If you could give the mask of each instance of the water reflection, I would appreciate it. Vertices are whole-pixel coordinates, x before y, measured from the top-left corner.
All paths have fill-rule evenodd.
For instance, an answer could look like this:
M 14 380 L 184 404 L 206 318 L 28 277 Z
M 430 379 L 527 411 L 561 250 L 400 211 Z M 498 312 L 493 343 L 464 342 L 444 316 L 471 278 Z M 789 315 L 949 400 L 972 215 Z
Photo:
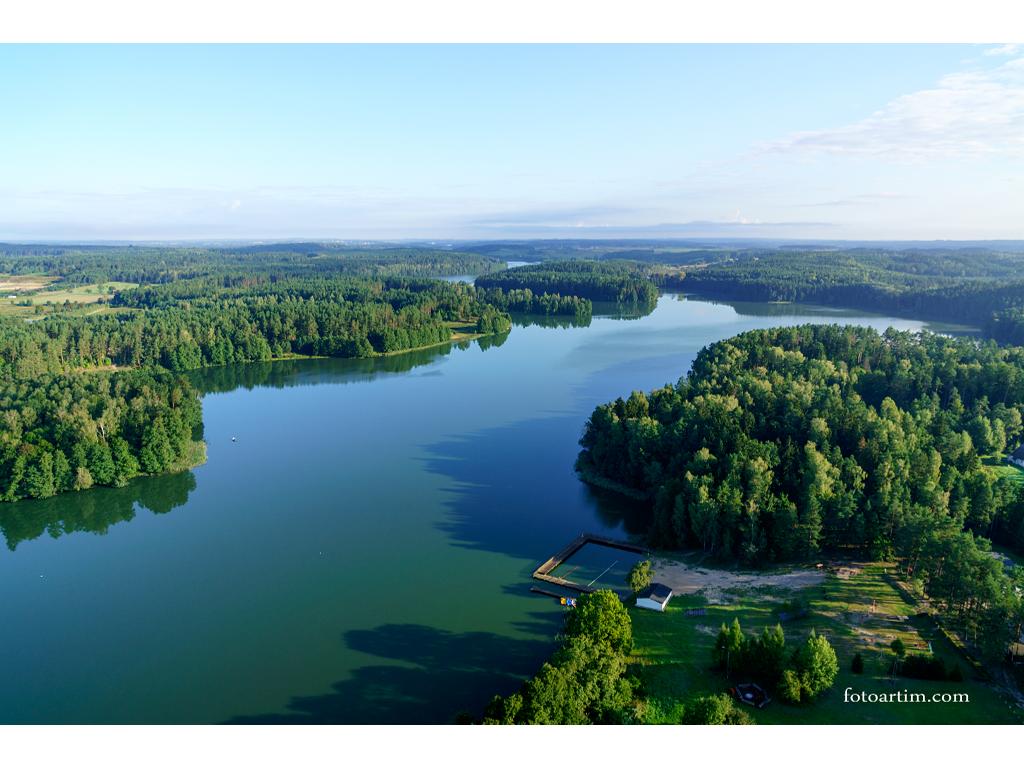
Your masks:
M 590 326 L 592 317 L 581 318 L 562 315 L 546 315 L 534 314 L 512 313 L 513 324 L 518 327 L 528 327 L 535 326 L 543 328 L 561 329 L 574 328 L 585 328 Z
M 703 304 L 725 306 L 734 310 L 737 315 L 745 317 L 779 317 L 788 318 L 811 317 L 815 318 L 834 317 L 839 321 L 844 318 L 857 317 L 892 317 L 876 311 L 804 303 L 782 302 L 760 302 L 722 299 L 696 294 L 675 294 L 670 297 L 683 301 L 690 299 Z M 974 326 L 936 321 L 928 321 L 923 323 L 926 329 L 936 333 L 958 336 L 980 336 L 980 329 Z M 905 320 L 913 320 L 909 316 Z
M 190 494 L 196 487 L 196 481 L 192 471 L 175 474 L 135 479 L 123 488 L 97 488 L 87 491 L 65 494 L 47 499 L 29 500 L 3 505 L 0 509 L 0 529 L 9 550 L 14 551 L 21 542 L 38 538 L 45 533 L 54 539 L 76 532 L 87 532 L 103 535 L 115 524 L 134 519 L 137 505 L 156 514 L 165 514 L 187 502 Z
M 594 317 L 622 320 L 635 320 L 643 318 L 651 314 L 657 306 L 657 300 L 649 303 L 620 303 L 605 301 L 592 301 L 592 313 Z
M 189 377 L 198 389 L 205 394 L 232 391 L 240 388 L 251 389 L 259 387 L 282 388 L 312 385 L 370 381 L 380 377 L 405 373 L 415 368 L 433 363 L 447 355 L 457 346 L 468 346 L 469 342 L 458 345 L 446 344 L 391 356 L 357 359 L 345 358 L 299 359 L 270 361 L 223 366 L 190 372 Z M 481 348 L 498 346 L 505 341 L 490 337 L 479 341 L 488 343 L 486 347 L 481 342 Z

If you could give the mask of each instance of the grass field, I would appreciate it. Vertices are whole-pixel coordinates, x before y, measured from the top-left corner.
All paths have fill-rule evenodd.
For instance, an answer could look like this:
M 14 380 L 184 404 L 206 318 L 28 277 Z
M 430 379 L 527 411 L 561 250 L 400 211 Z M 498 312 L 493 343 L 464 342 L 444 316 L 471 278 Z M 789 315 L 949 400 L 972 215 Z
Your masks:
M 998 459 L 985 459 L 984 462 L 998 477 L 1004 477 L 1008 478 L 1017 485 L 1024 485 L 1024 469 L 1015 465 L 1009 464 L 1002 460 Z
M 73 304 L 75 314 L 93 314 L 109 311 L 109 307 L 92 307 L 88 305 L 97 304 L 102 298 L 109 298 L 118 290 L 138 287 L 138 284 L 114 281 L 55 290 L 43 290 L 48 286 L 52 286 L 56 278 L 36 276 L 0 276 L 0 314 L 10 316 L 22 316 L 31 317 L 37 314 L 36 306 Z
M 57 277 L 42 275 L 12 275 L 0 274 L 0 293 L 22 293 L 39 290 L 56 281 Z
M 788 649 L 796 646 L 813 629 L 827 636 L 837 652 L 840 669 L 835 685 L 812 704 L 793 706 L 775 700 L 762 710 L 748 710 L 759 724 L 979 724 L 1024 723 L 1024 712 L 988 683 L 976 678 L 967 662 L 926 617 L 917 617 L 915 607 L 885 578 L 885 564 L 874 563 L 851 569 L 847 579 L 831 574 L 821 584 L 798 592 L 809 601 L 810 615 L 784 625 Z M 635 640 L 631 671 L 642 680 L 647 694 L 665 721 L 677 721 L 681 702 L 698 695 L 724 692 L 730 685 L 711 669 L 711 652 L 719 627 L 737 617 L 748 635 L 777 622 L 775 611 L 797 593 L 763 588 L 743 594 L 728 594 L 722 605 L 708 605 L 700 594 L 675 597 L 664 614 L 630 607 Z M 965 682 L 930 682 L 897 677 L 894 685 L 887 677 L 893 657 L 889 645 L 897 636 L 904 641 L 909 653 L 927 651 L 928 642 L 949 668 L 959 663 Z M 968 693 L 970 703 L 844 703 L 845 688 L 858 692 Z M 862 653 L 865 663 L 864 674 L 853 674 L 849 668 L 855 652 Z M 686 608 L 704 607 L 708 615 L 687 617 Z

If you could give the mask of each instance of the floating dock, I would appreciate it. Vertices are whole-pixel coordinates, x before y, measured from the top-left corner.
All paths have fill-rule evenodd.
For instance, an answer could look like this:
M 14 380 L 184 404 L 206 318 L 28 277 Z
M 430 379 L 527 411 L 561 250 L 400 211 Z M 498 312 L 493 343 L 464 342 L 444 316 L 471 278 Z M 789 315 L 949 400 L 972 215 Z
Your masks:
M 535 569 L 532 575 L 534 579 L 542 581 L 567 589 L 582 593 L 594 592 L 595 588 L 552 575 L 552 572 L 587 544 L 592 544 L 639 554 L 644 554 L 647 550 L 631 543 L 612 539 L 592 533 L 584 532 L 558 552 Z M 553 593 L 545 592 L 537 588 L 532 588 L 532 591 L 555 596 Z

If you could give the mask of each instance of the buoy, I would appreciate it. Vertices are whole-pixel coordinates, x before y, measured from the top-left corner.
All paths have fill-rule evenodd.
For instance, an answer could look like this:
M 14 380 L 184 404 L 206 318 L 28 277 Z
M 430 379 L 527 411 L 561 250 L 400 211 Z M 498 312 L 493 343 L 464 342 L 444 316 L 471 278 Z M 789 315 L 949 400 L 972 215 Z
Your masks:
M 232 442 L 237 442 L 237 437 L 232 436 L 234 437 L 231 438 Z

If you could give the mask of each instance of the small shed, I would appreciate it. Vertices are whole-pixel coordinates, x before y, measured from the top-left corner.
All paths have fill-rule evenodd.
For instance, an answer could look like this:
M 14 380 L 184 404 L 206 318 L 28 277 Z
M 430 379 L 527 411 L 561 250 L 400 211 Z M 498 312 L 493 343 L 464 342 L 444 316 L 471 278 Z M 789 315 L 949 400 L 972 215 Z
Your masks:
M 1007 462 L 1018 466 L 1024 469 L 1024 443 L 1014 451 L 1014 452 L 1007 457 Z
M 658 611 L 664 611 L 670 600 L 673 594 L 672 589 L 662 583 L 652 583 L 650 586 L 638 593 L 636 603 L 637 607 L 645 608 Z

